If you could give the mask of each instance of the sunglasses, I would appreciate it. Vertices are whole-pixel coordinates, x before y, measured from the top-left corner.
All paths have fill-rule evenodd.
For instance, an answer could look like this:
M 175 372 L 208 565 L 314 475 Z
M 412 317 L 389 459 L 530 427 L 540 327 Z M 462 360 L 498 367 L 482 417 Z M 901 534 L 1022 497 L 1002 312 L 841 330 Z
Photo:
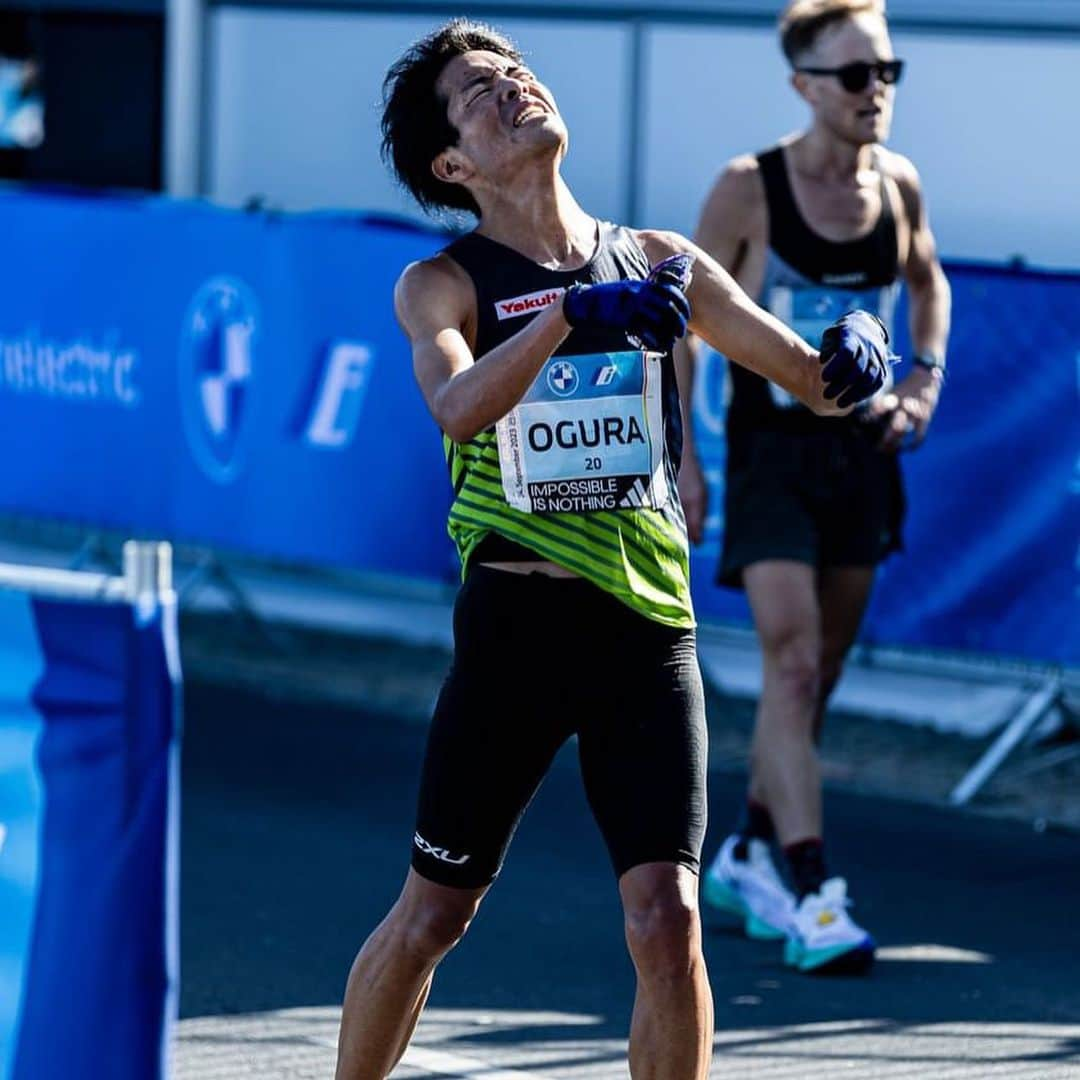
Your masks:
M 873 74 L 885 85 L 894 85 L 900 81 L 904 66 L 904 61 L 897 59 L 893 60 L 872 62 L 856 61 L 837 68 L 819 68 L 805 67 L 795 68 L 798 72 L 816 75 L 831 75 L 838 78 L 845 91 L 856 93 L 865 90 L 870 83 Z

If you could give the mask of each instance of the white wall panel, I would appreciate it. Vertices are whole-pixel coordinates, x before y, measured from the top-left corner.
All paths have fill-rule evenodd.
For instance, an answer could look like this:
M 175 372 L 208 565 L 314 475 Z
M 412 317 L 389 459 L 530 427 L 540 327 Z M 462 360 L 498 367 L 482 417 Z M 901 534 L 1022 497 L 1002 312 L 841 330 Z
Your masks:
M 419 214 L 409 199 L 394 186 L 378 155 L 381 82 L 387 68 L 411 42 L 442 21 L 425 17 L 391 17 L 234 8 L 214 10 L 211 20 L 210 94 L 206 194 L 231 206 L 260 194 L 272 205 L 292 209 L 332 207 Z M 624 26 L 505 19 L 499 25 L 518 40 L 538 74 L 552 87 L 573 136 L 564 173 L 582 204 L 598 215 L 619 219 L 626 204 L 629 32 Z M 592 62 L 602 57 L 602 81 Z
M 922 174 L 940 247 L 947 256 L 999 260 L 1019 255 L 1038 265 L 1080 267 L 1080 135 L 1074 112 L 1080 83 L 1080 42 L 896 34 L 894 47 L 910 64 L 898 96 L 891 146 L 911 157 Z M 662 28 L 649 32 L 642 219 L 652 224 L 690 231 L 717 170 L 733 155 L 761 148 L 804 124 L 808 112 L 788 84 L 786 68 L 771 30 Z
M 649 89 L 643 126 L 645 145 L 641 220 L 652 226 L 692 232 L 703 201 L 720 166 L 734 156 L 764 148 L 778 136 L 797 127 L 804 117 L 797 98 L 787 89 L 785 66 L 771 30 L 654 28 L 648 35 L 646 71 Z
M 896 52 L 911 58 L 910 78 L 898 95 L 893 144 L 914 159 L 929 195 L 933 223 L 942 249 L 949 255 L 1000 260 L 1017 254 L 1036 264 L 1080 268 L 1080 126 L 1075 115 L 1080 91 L 1080 42 L 1059 43 L 897 35 Z
M 899 94 L 891 145 L 912 157 L 922 173 L 941 250 L 948 256 L 1000 260 L 1019 255 L 1038 265 L 1080 267 L 1080 128 L 1074 116 L 1080 80 L 1080 43 L 1074 39 L 980 37 L 897 33 L 896 50 L 910 62 Z M 377 156 L 380 84 L 386 68 L 408 43 L 437 24 L 434 18 L 219 7 L 212 14 L 205 189 L 208 196 L 234 206 L 257 194 L 284 208 L 335 207 L 418 214 L 393 184 Z M 786 69 L 771 29 L 667 25 L 646 30 L 639 223 L 690 231 L 716 170 L 734 154 L 759 149 L 805 123 L 806 109 L 788 85 Z M 574 136 L 565 172 L 584 207 L 600 215 L 621 220 L 628 202 L 628 128 L 631 118 L 630 28 L 627 24 L 515 19 L 499 20 L 523 44 L 540 76 L 553 88 Z

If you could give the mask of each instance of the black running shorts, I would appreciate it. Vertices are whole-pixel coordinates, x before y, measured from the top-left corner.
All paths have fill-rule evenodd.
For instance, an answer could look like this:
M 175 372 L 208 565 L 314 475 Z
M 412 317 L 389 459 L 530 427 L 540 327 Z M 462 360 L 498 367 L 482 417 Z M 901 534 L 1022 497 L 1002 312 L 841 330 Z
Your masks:
M 867 432 L 852 425 L 840 425 L 836 431 L 792 434 L 766 431 L 740 433 L 729 436 L 724 509 L 723 544 L 716 582 L 741 588 L 743 569 L 758 562 L 788 559 L 817 567 L 874 566 L 902 547 L 904 496 L 897 454 L 878 452 Z
M 471 568 L 457 599 L 454 614 L 455 656 L 435 709 L 422 774 L 411 865 L 428 880 L 455 887 L 476 888 L 488 885 L 498 874 L 513 832 L 559 748 L 575 733 L 586 794 L 618 876 L 637 865 L 657 861 L 683 864 L 697 873 L 706 819 L 706 732 L 703 695 L 694 631 L 669 628 L 643 617 L 585 580 L 508 573 L 477 565 Z

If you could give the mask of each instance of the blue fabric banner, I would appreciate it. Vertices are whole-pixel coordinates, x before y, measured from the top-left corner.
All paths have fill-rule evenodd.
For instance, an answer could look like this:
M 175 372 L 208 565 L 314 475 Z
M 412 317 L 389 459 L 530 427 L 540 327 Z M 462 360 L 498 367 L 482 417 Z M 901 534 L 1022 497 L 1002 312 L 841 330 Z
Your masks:
M 443 246 L 445 235 L 391 222 L 320 214 L 289 216 L 238 212 L 156 198 L 17 194 L 0 193 L 0 421 L 6 460 L 23 463 L 0 477 L 0 511 L 77 521 L 296 561 L 342 565 L 380 572 L 441 577 L 450 575 L 454 552 L 444 529 L 450 494 L 439 436 L 415 387 L 407 344 L 394 319 L 392 288 L 404 265 Z
M 441 247 L 446 235 L 382 220 L 328 215 L 251 214 L 159 199 L 20 194 L 0 193 L 0 423 L 9 467 L 0 474 L 0 512 L 69 520 L 297 562 L 345 566 L 375 572 L 453 581 L 457 565 L 444 528 L 450 492 L 438 434 L 416 388 L 407 347 L 393 316 L 393 284 L 404 265 Z M 930 437 L 923 448 L 904 457 L 910 504 L 906 552 L 886 564 L 865 625 L 865 638 L 885 644 L 942 647 L 1071 664 L 1079 663 L 1080 427 L 1078 392 L 1080 277 L 951 264 L 955 303 L 949 379 Z M 748 619 L 741 596 L 714 587 L 723 463 L 723 364 L 714 360 L 695 394 L 699 441 L 715 487 L 708 539 L 692 560 L 696 604 L 703 619 Z
M 174 607 L 140 619 L 130 606 L 32 600 L 19 592 L 0 591 L 0 1066 L 2 1080 L 165 1080 L 170 1026 L 175 1016 L 177 981 L 177 783 L 179 690 Z
M 954 311 L 948 378 L 928 439 L 920 450 L 902 455 L 908 505 L 904 552 L 890 558 L 881 572 L 863 629 L 862 641 L 893 646 L 937 647 L 1076 666 L 1080 659 L 1080 277 L 951 263 L 946 268 L 953 289 Z M 712 584 L 721 541 L 726 361 L 710 352 L 695 391 L 695 430 L 710 484 L 710 514 L 706 539 L 692 557 L 692 579 L 699 617 L 749 623 L 749 611 L 742 594 Z M 905 330 L 896 344 L 901 355 L 910 351 Z M 903 306 L 897 317 L 898 330 L 907 324 Z

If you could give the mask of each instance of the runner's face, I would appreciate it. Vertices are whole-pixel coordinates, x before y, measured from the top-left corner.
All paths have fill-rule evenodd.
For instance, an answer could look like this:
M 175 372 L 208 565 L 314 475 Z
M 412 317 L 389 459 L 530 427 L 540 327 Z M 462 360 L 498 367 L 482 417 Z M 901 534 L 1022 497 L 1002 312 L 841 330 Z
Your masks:
M 865 89 L 855 92 L 845 91 L 839 79 L 831 75 L 804 75 L 796 75 L 797 85 L 814 110 L 815 120 L 842 140 L 856 146 L 883 142 L 888 138 L 896 87 L 884 84 L 876 75 L 871 77 Z M 835 69 L 856 61 L 871 62 L 895 59 L 885 20 L 875 15 L 867 13 L 852 17 L 826 29 L 817 39 L 812 50 L 799 60 L 799 66 Z
M 447 64 L 436 83 L 436 91 L 447 100 L 447 118 L 459 133 L 459 142 L 452 150 L 468 159 L 465 165 L 481 176 L 496 179 L 512 171 L 516 164 L 532 157 L 564 153 L 567 141 L 567 132 L 552 95 L 525 66 L 501 55 L 486 51 L 472 51 L 456 57 Z

